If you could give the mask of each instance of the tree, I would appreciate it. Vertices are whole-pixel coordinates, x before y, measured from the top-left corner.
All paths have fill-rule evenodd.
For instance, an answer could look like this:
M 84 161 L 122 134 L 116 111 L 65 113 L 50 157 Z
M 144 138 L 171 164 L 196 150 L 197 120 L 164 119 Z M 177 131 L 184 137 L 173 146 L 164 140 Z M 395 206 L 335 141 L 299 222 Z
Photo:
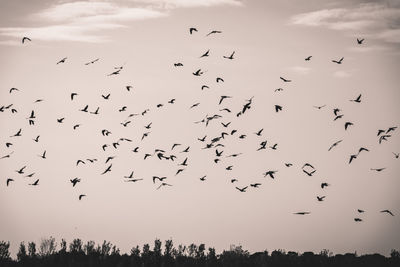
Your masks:
M 138 245 L 137 246 L 132 248 L 130 252 L 130 255 L 136 257 L 140 257 L 140 249 Z
M 18 250 L 17 257 L 18 261 L 22 261 L 26 259 L 27 255 L 26 247 L 24 243 L 25 242 L 21 242 L 19 248 L 19 252 Z
M 86 255 L 89 255 L 94 253 L 95 251 L 95 242 L 93 241 L 88 241 L 84 246 L 84 248 L 83 248 Z
M 2 261 L 9 260 L 10 258 L 10 254 L 9 250 L 10 242 L 0 241 L 0 261 Z
M 77 238 L 79 239 L 75 239 L 70 243 L 69 248 L 70 252 L 73 253 L 79 253 L 83 252 L 82 247 L 82 243 L 81 239 Z
M 28 253 L 29 257 L 31 257 L 32 258 L 36 256 L 36 244 L 33 242 L 29 242 L 28 245 Z
M 46 256 L 48 256 L 55 253 L 57 244 L 54 237 L 50 236 L 49 238 L 42 238 L 41 241 L 39 248 L 39 255 L 43 257 Z
M 399 251 L 398 251 L 394 249 L 392 249 L 391 252 L 390 256 L 392 257 L 390 258 L 396 259 L 400 259 L 400 255 Z
M 67 247 L 67 243 L 65 239 L 63 238 L 60 244 L 60 252 L 62 253 L 66 253 Z

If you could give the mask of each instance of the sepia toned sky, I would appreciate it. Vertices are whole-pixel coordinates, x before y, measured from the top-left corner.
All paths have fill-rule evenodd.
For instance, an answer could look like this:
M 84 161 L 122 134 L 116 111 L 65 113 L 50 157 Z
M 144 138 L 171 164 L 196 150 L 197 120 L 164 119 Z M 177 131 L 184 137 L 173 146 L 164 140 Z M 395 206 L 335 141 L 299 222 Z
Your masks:
M 302 252 L 328 249 L 335 253 L 353 252 L 389 254 L 391 249 L 400 249 L 399 188 L 400 160 L 393 153 L 400 153 L 400 129 L 391 132 L 387 140 L 379 144 L 378 130 L 399 125 L 400 2 L 396 1 L 320 1 L 202 0 L 36 1 L 6 0 L 0 2 L 0 106 L 14 105 L 0 113 L 0 158 L 11 153 L 9 158 L 0 159 L 0 239 L 10 241 L 14 256 L 21 241 L 36 241 L 49 236 L 70 241 L 77 237 L 98 242 L 109 240 L 126 253 L 135 245 L 172 238 L 175 244 L 204 243 L 221 251 L 231 244 L 240 244 L 251 252 L 280 249 Z M 218 163 L 214 163 L 216 148 L 202 149 L 213 138 L 234 129 L 238 132 L 223 138 L 217 151 L 224 151 Z M 166 155 L 177 155 L 175 161 L 158 159 L 155 155 L 143 160 L 145 153 L 153 154 L 154 149 L 164 149 Z M 152 176 L 167 176 L 166 182 L 172 185 L 157 190 L 159 183 L 153 184 Z M 317 172 L 308 177 L 301 169 L 306 162 L 312 164 Z M 215 114 L 222 115 L 208 124 L 193 123 Z M 240 116 L 235 116 L 252 96 L 251 108 Z M 125 179 L 132 171 L 141 181 L 129 184 Z M 350 154 L 357 154 L 360 147 L 368 148 L 349 165 Z M 109 166 L 104 161 L 112 155 L 112 172 L 100 175 Z M 30 126 L 27 119 L 33 109 L 36 115 L 35 124 Z M 334 121 L 333 108 L 339 108 L 343 118 Z M 188 166 L 179 175 L 175 174 L 186 157 Z M 121 138 L 129 138 L 132 142 L 122 141 L 115 150 L 111 144 Z M 125 128 L 122 124 L 131 113 L 138 113 Z M 99 115 L 80 112 L 87 104 L 91 113 L 99 107 Z M 262 175 L 269 170 L 276 170 L 275 179 Z M 82 180 L 74 188 L 69 181 L 77 176 Z M 257 151 L 261 142 L 266 140 L 268 149 Z M 108 76 L 119 66 L 124 66 L 118 75 Z M 205 72 L 200 78 L 191 74 L 199 69 Z M 344 140 L 329 152 L 329 147 L 338 140 Z M 305 216 L 293 215 L 301 211 L 312 212 Z M 283 111 L 275 112 L 274 105 L 282 105 Z M 222 58 L 235 51 L 233 60 Z M 231 96 L 218 105 L 221 95 Z M 11 138 L 20 128 L 23 136 Z M 20 43 L 24 36 L 31 38 L 31 42 Z M 259 188 L 250 188 L 250 183 L 261 183 Z M 392 211 L 395 216 L 379 212 L 386 209 Z M 236 187 L 248 187 L 245 193 L 239 192 Z M 212 29 L 223 32 L 206 36 Z M 102 137 L 103 128 L 113 133 Z M 366 39 L 361 45 L 357 44 L 357 37 Z M 345 57 L 341 65 L 331 62 Z M 355 124 L 345 130 L 345 121 Z M 23 166 L 27 166 L 23 175 L 17 173 Z M 321 182 L 327 182 L 329 186 L 321 190 Z M 327 196 L 322 202 L 317 201 L 317 196 Z M 30 186 L 36 179 L 40 180 L 38 186 Z M 189 35 L 189 27 L 199 30 Z M 293 80 L 285 84 L 279 77 Z M 379 173 L 370 168 L 386 168 Z M 361 103 L 351 102 L 360 95 Z M 84 64 L 98 58 L 98 62 L 88 65 Z M 87 163 L 75 166 L 78 159 Z M 182 144 L 171 151 L 173 143 Z M 6 187 L 7 178 L 15 180 Z M 71 101 L 71 92 L 79 94 Z M 220 123 L 232 123 L 225 129 Z M 237 157 L 226 157 L 236 153 L 243 153 Z M 46 159 L 39 158 L 46 149 Z M 55 64 L 66 56 L 65 63 Z M 200 90 L 202 85 L 208 85 L 209 89 Z M 144 132 L 151 133 L 141 141 Z M 262 136 L 254 135 L 263 128 Z M 85 159 L 98 159 L 93 164 Z M 233 112 L 219 111 L 227 107 Z M 131 152 L 139 145 L 139 153 Z M 81 200 L 77 199 L 80 194 L 87 195 Z M 200 58 L 209 49 L 209 56 Z M 206 142 L 197 141 L 206 135 Z M 189 146 L 189 153 L 180 153 Z M 217 76 L 225 81 L 216 83 Z M 183 67 L 173 67 L 179 61 Z M 206 174 L 205 182 L 198 179 Z M 366 211 L 359 215 L 357 208 Z M 175 97 L 175 104 L 167 103 Z M 64 123 L 56 122 L 64 116 Z M 277 150 L 269 148 L 277 143 Z M 102 144 L 109 145 L 103 152 Z M 20 90 L 8 93 L 14 87 Z M 39 142 L 32 141 L 39 135 Z

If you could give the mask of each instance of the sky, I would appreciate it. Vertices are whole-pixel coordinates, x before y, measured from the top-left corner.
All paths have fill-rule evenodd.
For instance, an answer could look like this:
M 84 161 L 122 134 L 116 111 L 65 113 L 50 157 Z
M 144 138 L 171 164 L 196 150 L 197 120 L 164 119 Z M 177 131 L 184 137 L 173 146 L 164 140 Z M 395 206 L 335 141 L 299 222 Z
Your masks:
M 302 252 L 328 249 L 335 253 L 356 252 L 389 254 L 391 249 L 400 249 L 399 193 L 400 159 L 395 156 L 400 150 L 399 128 L 387 133 L 388 137 L 379 144 L 378 130 L 399 126 L 399 99 L 400 5 L 398 1 L 276 1 L 204 0 L 38 1 L 2 0 L 0 6 L 0 107 L 5 106 L 0 115 L 0 157 L 11 155 L 0 160 L 0 238 L 11 242 L 13 256 L 17 251 L 19 242 L 37 241 L 50 235 L 59 240 L 110 241 L 126 253 L 134 246 L 172 238 L 175 244 L 203 243 L 220 251 L 239 244 L 251 252 L 279 249 Z M 157 159 L 154 149 L 163 149 L 165 156 L 176 155 L 176 160 Z M 162 182 L 153 182 L 152 176 L 166 176 L 167 185 L 157 189 Z M 229 133 L 207 150 L 203 148 L 223 132 Z M 301 169 L 305 163 L 311 164 L 316 171 L 310 176 Z M 249 99 L 251 108 L 237 116 Z M 202 120 L 215 114 L 220 116 L 204 124 Z M 34 125 L 29 125 L 28 118 L 34 110 Z M 268 171 L 276 171 L 274 179 L 263 174 Z M 126 182 L 132 171 L 137 182 Z M 73 187 L 70 180 L 76 177 L 81 181 Z M 267 141 L 266 149 L 258 150 L 262 141 Z M 343 117 L 335 120 L 335 107 Z M 349 157 L 355 154 L 359 155 L 349 165 Z M 204 73 L 200 77 L 192 74 L 199 69 Z M 123 67 L 117 75 L 109 75 L 119 67 Z M 111 132 L 107 137 L 102 135 L 103 128 Z M 281 111 L 275 112 L 275 105 L 283 106 Z M 111 163 L 112 171 L 102 174 Z M 351 101 L 361 95 L 361 103 Z M 20 42 L 25 35 L 32 41 Z M 15 172 L 25 166 L 23 175 Z M 296 212 L 311 212 L 306 215 L 295 215 Z M 328 151 L 331 145 L 340 140 L 339 144 Z M 379 212 L 388 209 L 395 215 Z M 79 111 L 87 105 L 90 112 Z M 21 136 L 12 137 L 20 128 Z M 200 57 L 209 49 L 209 57 Z M 354 123 L 345 130 L 345 122 Z M 249 185 L 260 182 L 258 189 Z M 358 153 L 361 146 L 369 150 Z M 328 183 L 329 187 L 321 188 L 321 183 Z M 248 186 L 245 193 L 237 189 Z M 189 34 L 191 26 L 198 30 Z M 230 96 L 218 104 L 222 96 Z M 86 163 L 76 165 L 79 158 Z M 223 154 L 217 158 L 215 149 Z M 46 159 L 39 157 L 45 150 Z M 343 57 L 341 64 L 333 63 Z M 153 155 L 144 160 L 145 153 Z M 71 93 L 78 93 L 71 101 Z M 213 30 L 222 32 L 208 35 Z M 187 166 L 180 165 L 186 158 Z M 365 40 L 358 45 L 357 38 Z M 38 186 L 31 186 L 38 179 Z

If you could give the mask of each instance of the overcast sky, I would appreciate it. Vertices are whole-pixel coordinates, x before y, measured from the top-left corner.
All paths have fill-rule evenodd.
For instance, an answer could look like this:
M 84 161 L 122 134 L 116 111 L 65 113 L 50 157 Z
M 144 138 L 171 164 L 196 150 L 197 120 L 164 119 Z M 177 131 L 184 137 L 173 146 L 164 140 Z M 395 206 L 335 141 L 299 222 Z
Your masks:
M 38 1 L 6 0 L 0 3 L 0 106 L 14 105 L 0 113 L 0 157 L 11 155 L 0 160 L 0 239 L 11 241 L 14 254 L 20 241 L 36 241 L 51 235 L 58 239 L 109 240 L 126 252 L 134 245 L 172 238 L 175 244 L 204 243 L 221 251 L 239 243 L 252 252 L 279 249 L 318 252 L 325 248 L 337 253 L 349 252 L 389 254 L 391 248 L 400 249 L 399 189 L 400 159 L 394 156 L 400 152 L 399 129 L 390 132 L 387 140 L 379 144 L 378 130 L 399 125 L 400 5 L 398 1 L 276 1 L 204 0 Z M 230 133 L 219 142 L 218 151 L 224 151 L 217 164 L 215 148 L 202 149 L 222 132 Z M 166 156 L 177 155 L 175 160 L 158 159 L 155 155 L 143 160 L 145 153 L 153 154 L 154 149 L 164 149 Z M 152 176 L 167 176 L 166 183 L 171 184 L 157 190 L 160 182 L 153 183 Z M 301 170 L 305 162 L 313 165 L 317 171 L 310 177 Z M 235 116 L 252 96 L 251 108 L 240 116 Z M 215 114 L 223 116 L 208 123 L 193 123 Z M 124 179 L 134 170 L 133 178 L 144 179 L 131 184 Z M 357 154 L 360 147 L 366 147 L 370 152 L 363 151 L 349 164 L 350 155 Z M 333 108 L 339 108 L 343 117 L 334 121 Z M 87 105 L 92 113 L 99 107 L 99 115 L 80 112 Z M 34 125 L 29 125 L 28 119 L 33 109 L 36 117 Z M 121 138 L 128 138 L 133 142 L 121 141 L 116 150 L 111 146 Z M 277 171 L 274 179 L 262 175 L 269 170 Z M 107 76 L 119 66 L 124 66 L 119 75 Z M 82 179 L 74 188 L 69 180 L 75 177 Z M 199 78 L 191 74 L 198 69 L 205 71 Z M 102 128 L 113 132 L 108 136 L 101 135 Z M 266 139 L 266 150 L 256 151 Z M 338 140 L 344 140 L 330 151 L 329 147 Z M 301 211 L 312 212 L 304 216 L 292 214 Z M 235 51 L 233 60 L 222 58 Z M 221 95 L 231 96 L 218 105 Z M 112 172 L 100 175 L 111 164 Z M 283 106 L 282 112 L 275 112 L 275 105 Z M 205 36 L 214 29 L 223 32 Z M 331 62 L 344 57 L 341 65 Z M 361 95 L 361 103 L 350 101 Z M 189 27 L 194 27 L 198 30 L 189 35 Z M 21 44 L 24 35 L 32 40 Z M 20 129 L 23 136 L 11 137 Z M 75 165 L 78 159 L 84 160 L 86 164 Z M 15 172 L 25 166 L 24 175 Z M 259 188 L 250 187 L 251 183 L 260 183 Z M 395 216 L 379 211 L 389 209 Z M 187 157 L 187 166 L 178 166 Z M 386 168 L 379 173 L 370 168 Z M 29 185 L 39 178 L 39 186 Z M 46 160 L 39 157 L 46 149 Z M 105 165 L 108 156 L 116 157 Z M 244 194 L 236 189 L 246 186 Z M 189 153 L 180 152 L 190 145 Z M 71 101 L 71 92 L 79 94 Z M 345 122 L 353 123 L 346 131 Z M 330 185 L 321 190 L 323 181 Z M 66 56 L 65 63 L 55 64 Z M 280 77 L 292 80 L 285 84 Z M 261 136 L 253 134 L 263 128 Z M 182 144 L 170 151 L 174 143 Z M 356 38 L 366 39 L 359 45 Z M 209 56 L 200 58 L 209 49 Z M 217 77 L 223 78 L 224 82 L 216 82 Z M 233 112 L 219 111 L 226 107 Z M 221 123 L 231 123 L 226 129 Z M 14 180 L 6 186 L 8 177 Z M 201 91 L 202 84 L 210 87 Z M 206 174 L 205 182 L 198 179 Z M 56 122 L 64 116 L 63 124 Z M 98 58 L 94 64 L 84 65 Z M 167 103 L 175 97 L 175 104 Z M 150 132 L 142 141 L 142 134 Z M 206 135 L 206 142 L 198 141 Z M 131 152 L 138 145 L 138 153 Z M 126 127 L 120 124 L 130 120 Z M 278 144 L 275 151 L 269 147 Z M 173 67 L 178 62 L 184 66 Z M 322 202 L 317 197 L 326 196 Z M 32 141 L 39 135 L 39 142 Z M 103 144 L 109 145 L 103 152 Z

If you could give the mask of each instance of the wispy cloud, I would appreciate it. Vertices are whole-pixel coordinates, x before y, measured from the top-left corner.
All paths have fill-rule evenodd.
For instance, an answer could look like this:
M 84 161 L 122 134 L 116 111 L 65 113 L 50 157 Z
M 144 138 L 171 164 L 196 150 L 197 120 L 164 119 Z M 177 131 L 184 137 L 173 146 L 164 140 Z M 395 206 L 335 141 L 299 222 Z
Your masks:
M 123 5 L 116 2 L 101 0 L 87 1 L 65 2 L 54 5 L 30 16 L 30 20 L 41 22 L 44 26 L 34 27 L 14 27 L 0 28 L 0 35 L 4 36 L 20 38 L 23 36 L 28 36 L 36 40 L 55 41 L 105 42 L 110 40 L 104 31 L 108 30 L 127 27 L 128 23 L 135 20 L 154 19 L 168 16 L 172 9 L 181 8 L 208 7 L 223 5 L 241 6 L 241 2 L 237 0 L 136 0 L 124 1 Z M 9 40 L 0 42 L 0 44 L 10 44 Z
M 352 8 L 343 8 L 325 9 L 296 15 L 291 18 L 290 23 L 296 25 L 300 25 L 318 27 L 326 27 L 335 30 L 348 30 L 355 31 L 369 37 L 391 43 L 400 43 L 400 7 L 397 5 L 390 5 L 383 3 L 370 3 L 366 4 L 361 4 Z

